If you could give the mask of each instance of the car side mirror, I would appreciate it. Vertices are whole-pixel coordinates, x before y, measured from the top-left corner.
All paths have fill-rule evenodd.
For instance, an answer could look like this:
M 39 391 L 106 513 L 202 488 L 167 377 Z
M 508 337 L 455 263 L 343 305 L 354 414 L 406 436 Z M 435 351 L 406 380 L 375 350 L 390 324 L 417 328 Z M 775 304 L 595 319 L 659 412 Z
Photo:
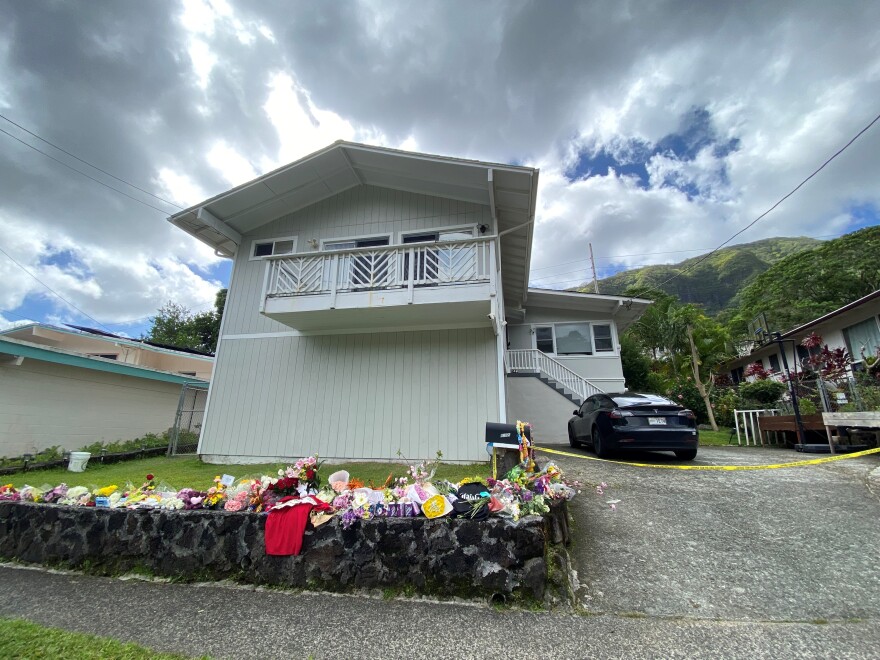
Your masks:
M 573 414 L 577 416 L 581 416 L 581 414 L 579 410 L 577 409 L 573 411 Z

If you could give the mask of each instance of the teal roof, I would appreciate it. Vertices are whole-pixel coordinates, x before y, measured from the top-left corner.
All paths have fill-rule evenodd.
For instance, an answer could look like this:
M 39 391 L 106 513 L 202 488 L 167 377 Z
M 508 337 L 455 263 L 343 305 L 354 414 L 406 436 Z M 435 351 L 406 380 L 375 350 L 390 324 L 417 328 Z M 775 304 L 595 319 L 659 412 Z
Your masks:
M 203 379 L 153 369 L 146 367 L 128 364 L 98 357 L 86 356 L 54 348 L 0 336 L 0 354 L 4 354 L 58 364 L 152 380 L 181 384 L 192 383 L 201 384 L 209 382 Z

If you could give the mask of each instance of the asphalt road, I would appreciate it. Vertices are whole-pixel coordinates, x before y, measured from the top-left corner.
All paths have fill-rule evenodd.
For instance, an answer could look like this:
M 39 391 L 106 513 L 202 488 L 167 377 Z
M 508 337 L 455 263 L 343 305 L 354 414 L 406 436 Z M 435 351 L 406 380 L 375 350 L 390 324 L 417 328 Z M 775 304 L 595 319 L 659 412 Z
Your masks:
M 605 480 L 610 487 L 602 497 L 587 489 L 573 504 L 576 539 L 572 549 L 579 584 L 579 613 L 498 611 L 483 605 L 296 593 L 227 585 L 187 585 L 101 578 L 10 566 L 0 566 L 0 614 L 139 643 L 158 650 L 223 658 L 250 656 L 337 658 L 487 658 L 516 656 L 567 658 L 877 658 L 880 645 L 880 503 L 867 483 L 880 484 L 880 459 L 873 457 L 814 467 L 752 472 L 691 472 L 637 468 L 570 458 L 560 459 L 563 468 L 591 485 Z M 792 451 L 704 448 L 697 462 L 716 464 L 770 463 L 799 458 Z M 657 454 L 637 458 L 673 462 Z M 606 501 L 620 499 L 613 513 Z
M 578 599 L 587 610 L 604 613 L 637 613 L 651 616 L 708 618 L 735 621 L 842 621 L 880 618 L 880 501 L 868 484 L 869 476 L 880 477 L 880 456 L 874 455 L 815 466 L 757 471 L 688 471 L 642 468 L 555 456 L 566 474 L 592 485 L 606 481 L 609 487 L 600 497 L 591 486 L 572 502 L 577 534 L 572 550 L 580 584 Z M 771 464 L 817 457 L 780 449 L 702 447 L 695 464 Z M 656 463 L 681 464 L 670 454 L 644 452 L 625 460 Z M 567 444 L 548 447 L 593 457 L 587 450 L 571 450 Z M 608 500 L 621 500 L 612 512 Z

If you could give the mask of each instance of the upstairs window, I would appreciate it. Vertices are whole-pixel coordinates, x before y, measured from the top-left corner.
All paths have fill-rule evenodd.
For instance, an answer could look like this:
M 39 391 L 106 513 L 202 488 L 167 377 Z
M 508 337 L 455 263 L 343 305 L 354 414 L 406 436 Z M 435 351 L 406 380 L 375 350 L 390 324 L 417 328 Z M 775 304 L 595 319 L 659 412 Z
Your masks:
M 275 256 L 293 254 L 296 249 L 296 237 L 287 237 L 283 238 L 269 239 L 261 240 L 263 239 L 253 241 L 250 259 L 252 260 L 270 256 Z

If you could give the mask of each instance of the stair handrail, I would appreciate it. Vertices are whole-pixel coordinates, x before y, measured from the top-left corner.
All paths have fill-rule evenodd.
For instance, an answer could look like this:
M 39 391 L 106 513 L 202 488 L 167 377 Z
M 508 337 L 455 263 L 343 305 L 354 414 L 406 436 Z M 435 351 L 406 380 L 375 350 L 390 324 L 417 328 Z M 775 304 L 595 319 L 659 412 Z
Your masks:
M 507 369 L 511 371 L 524 370 L 534 371 L 543 374 L 579 396 L 584 400 L 590 396 L 600 393 L 604 393 L 604 390 L 548 355 L 537 349 L 514 349 L 506 351 L 509 359 Z

